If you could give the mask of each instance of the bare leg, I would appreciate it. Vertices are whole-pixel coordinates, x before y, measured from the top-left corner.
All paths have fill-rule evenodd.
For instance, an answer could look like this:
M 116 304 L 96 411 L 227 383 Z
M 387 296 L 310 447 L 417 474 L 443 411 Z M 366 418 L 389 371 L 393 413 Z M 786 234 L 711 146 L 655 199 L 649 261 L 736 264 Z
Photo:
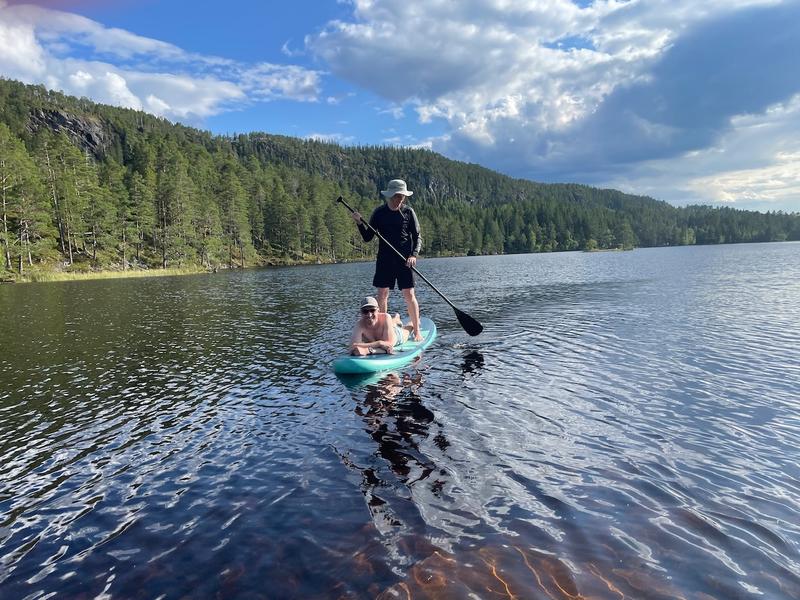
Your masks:
M 388 312 L 388 302 L 389 288 L 388 287 L 384 288 L 377 288 L 377 292 L 378 310 L 384 313 Z
M 397 326 L 401 328 L 402 342 L 406 341 L 411 337 L 411 333 L 413 330 L 413 325 L 404 325 L 400 316 L 399 313 L 395 313 L 392 317 L 392 323 Z
M 402 290 L 408 311 L 409 316 L 414 329 L 414 341 L 422 341 L 420 329 L 420 324 L 419 307 L 414 288 L 407 288 Z

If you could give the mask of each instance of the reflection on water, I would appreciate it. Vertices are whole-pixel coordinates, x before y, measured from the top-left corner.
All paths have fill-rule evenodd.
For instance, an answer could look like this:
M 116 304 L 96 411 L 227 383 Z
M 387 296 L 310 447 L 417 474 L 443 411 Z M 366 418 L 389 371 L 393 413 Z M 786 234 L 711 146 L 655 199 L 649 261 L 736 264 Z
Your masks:
M 358 404 L 355 411 L 364 421 L 366 431 L 376 444 L 375 457 L 387 464 L 393 475 L 392 480 L 403 486 L 413 486 L 428 479 L 435 467 L 419 450 L 414 438 L 429 436 L 429 426 L 434 420 L 434 414 L 424 407 L 415 391 L 423 382 L 422 374 L 409 375 L 390 373 L 383 376 L 379 382 L 367 386 L 363 401 Z M 361 467 L 346 459 L 348 467 L 359 470 L 362 477 L 362 490 L 376 527 L 384 533 L 394 527 L 403 527 L 402 509 L 411 510 L 409 520 L 414 518 L 415 506 L 391 507 L 387 498 L 382 498 L 381 489 L 392 484 L 380 478 L 382 470 L 371 461 L 369 465 Z
M 467 338 L 446 305 L 424 288 L 418 291 L 424 312 L 439 324 L 440 338 L 415 364 L 401 370 L 357 379 L 335 377 L 328 366 L 346 348 L 355 300 L 368 292 L 371 264 L 280 269 L 142 281 L 90 282 L 1 287 L 0 295 L 0 597 L 231 598 L 800 598 L 800 484 L 798 394 L 800 378 L 800 244 L 762 245 L 436 260 L 425 260 L 425 272 L 485 325 L 480 337 Z
M 484 366 L 485 361 L 482 353 L 476 350 L 472 350 L 464 354 L 463 358 L 462 371 L 466 379 L 467 378 L 475 377 L 479 375 Z

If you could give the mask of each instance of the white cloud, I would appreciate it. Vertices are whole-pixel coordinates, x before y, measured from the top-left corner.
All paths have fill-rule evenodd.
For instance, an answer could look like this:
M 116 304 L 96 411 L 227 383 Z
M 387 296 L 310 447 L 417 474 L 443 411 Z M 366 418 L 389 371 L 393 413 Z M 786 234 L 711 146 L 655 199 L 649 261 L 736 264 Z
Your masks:
M 185 60 L 189 55 L 179 48 L 171 44 L 137 35 L 118 28 L 109 28 L 82 16 L 32 5 L 24 5 L 0 6 L 3 21 L 16 23 L 20 26 L 35 30 L 38 39 L 42 45 L 62 51 L 73 46 L 85 47 L 98 54 L 127 59 L 137 56 L 156 57 L 167 60 Z
M 146 99 L 147 111 L 157 115 L 169 114 L 171 112 L 169 104 L 162 99 L 153 94 L 149 94 Z
M 543 126 L 568 123 L 588 111 L 615 86 L 638 75 L 627 63 L 656 55 L 667 39 L 643 32 L 631 40 L 617 41 L 617 52 L 578 48 L 565 51 L 546 46 L 578 34 L 591 43 L 594 35 L 599 43 L 614 46 L 594 33 L 602 20 L 627 6 L 613 2 L 601 3 L 583 11 L 567 0 L 472 2 L 453 3 L 443 0 L 422 3 L 403 0 L 355 0 L 354 23 L 333 22 L 319 35 L 307 38 L 307 45 L 328 63 L 336 73 L 396 102 L 416 101 L 424 118 L 445 118 L 457 128 L 465 126 L 479 139 L 491 140 L 494 136 L 487 130 L 497 120 L 506 116 L 536 120 Z
M 314 101 L 318 100 L 320 73 L 296 66 L 286 66 L 264 63 L 242 70 L 239 78 L 244 88 L 250 91 L 252 97 L 260 99 L 287 98 L 303 101 Z
M 103 25 L 81 16 L 29 5 L 8 6 L 0 0 L 0 75 L 30 83 L 42 83 L 52 89 L 110 104 L 144 110 L 172 119 L 193 123 L 243 104 L 281 99 L 300 101 L 317 101 L 322 73 L 292 65 L 247 64 L 216 57 L 188 53 L 174 45 Z
M 800 198 L 800 153 L 792 155 L 777 155 L 775 164 L 761 169 L 748 169 L 736 171 L 728 171 L 697 179 L 691 182 L 691 188 L 698 194 L 709 195 L 719 202 L 739 202 L 756 203 L 766 209 L 770 204 L 782 205 L 785 200 Z
M 32 28 L 17 23 L 6 23 L 0 18 L 0 48 L 4 49 L 0 54 L 0 72 L 7 77 L 29 82 L 42 77 L 46 71 L 45 53 L 37 41 Z M 0 4 L 0 17 L 4 8 Z
M 612 179 L 609 185 L 627 191 L 656 195 L 677 204 L 708 202 L 725 203 L 739 207 L 762 210 L 800 210 L 796 200 L 800 197 L 800 95 L 796 95 L 787 102 L 771 106 L 761 114 L 733 117 L 729 131 L 713 144 L 706 148 L 690 151 L 674 159 L 643 161 L 628 172 Z M 657 195 L 659 189 L 666 192 Z
M 353 0 L 353 21 L 333 21 L 320 33 L 306 38 L 306 45 L 337 75 L 386 98 L 391 103 L 416 109 L 421 123 L 437 121 L 446 125 L 450 133 L 432 141 L 433 148 L 454 158 L 482 163 L 513 175 L 543 180 L 578 181 L 599 185 L 629 180 L 633 192 L 657 181 L 643 177 L 655 170 L 674 175 L 687 152 L 715 148 L 722 137 L 740 127 L 736 115 L 761 115 L 768 105 L 783 101 L 800 90 L 796 75 L 800 13 L 791 4 L 772 0 L 710 0 L 701 4 L 688 0 L 596 1 L 584 9 L 567 0 L 467 0 L 463 1 Z M 722 178 L 699 197 L 707 201 L 725 195 L 713 189 L 730 188 L 730 198 L 737 194 L 731 178 Z M 733 169 L 722 160 L 694 179 Z M 652 194 L 664 198 L 673 188 L 666 179 Z M 769 193 L 754 181 L 752 194 Z M 774 151 L 764 169 L 778 164 Z M 683 177 L 686 190 L 701 191 Z M 744 168 L 742 180 L 753 172 Z
M 386 114 L 391 115 L 393 119 L 399 120 L 405 118 L 405 111 L 402 105 L 393 104 L 388 107 L 378 109 L 378 114 Z
M 286 40 L 281 48 L 281 53 L 288 57 L 293 57 L 302 56 L 306 53 L 302 50 L 293 50 L 290 46 L 291 40 Z
M 148 110 L 162 116 L 187 121 L 206 118 L 219 113 L 230 103 L 245 101 L 247 97 L 241 86 L 231 82 L 219 80 L 211 77 L 205 78 L 158 73 L 136 72 L 125 72 L 126 81 L 137 95 L 148 99 Z M 162 110 L 155 110 L 160 106 Z
M 90 97 L 99 102 L 138 109 L 142 109 L 142 104 L 139 98 L 133 94 L 129 88 L 125 79 L 115 72 L 107 71 L 96 76 L 79 69 L 68 76 L 69 88 L 75 91 L 76 95 Z

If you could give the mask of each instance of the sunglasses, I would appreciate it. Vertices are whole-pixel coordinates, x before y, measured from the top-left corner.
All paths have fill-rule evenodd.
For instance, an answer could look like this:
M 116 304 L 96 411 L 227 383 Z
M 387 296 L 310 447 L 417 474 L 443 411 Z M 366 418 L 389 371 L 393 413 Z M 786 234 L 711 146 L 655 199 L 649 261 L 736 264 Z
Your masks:
M 360 313 L 365 315 L 369 314 L 374 314 L 376 311 L 376 309 L 372 308 L 368 308 L 366 309 L 361 309 Z

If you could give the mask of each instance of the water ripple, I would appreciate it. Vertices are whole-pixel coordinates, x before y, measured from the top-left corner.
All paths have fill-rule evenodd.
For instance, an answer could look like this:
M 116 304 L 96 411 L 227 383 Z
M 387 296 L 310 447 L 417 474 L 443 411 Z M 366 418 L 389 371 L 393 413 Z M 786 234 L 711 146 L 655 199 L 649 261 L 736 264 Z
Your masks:
M 464 336 L 450 310 L 427 288 L 418 291 L 423 308 L 440 326 L 440 340 L 409 369 L 361 381 L 337 380 L 328 363 L 345 345 L 355 313 L 351 303 L 369 291 L 370 264 L 266 270 L 193 277 L 0 287 L 0 314 L 25 328 L 0 336 L 0 597 L 156 597 L 385 598 L 406 597 L 693 598 L 800 597 L 800 481 L 797 400 L 800 378 L 800 244 L 761 245 L 421 261 L 424 270 L 487 327 L 478 339 Z M 468 283 L 481 280 L 480 295 Z

